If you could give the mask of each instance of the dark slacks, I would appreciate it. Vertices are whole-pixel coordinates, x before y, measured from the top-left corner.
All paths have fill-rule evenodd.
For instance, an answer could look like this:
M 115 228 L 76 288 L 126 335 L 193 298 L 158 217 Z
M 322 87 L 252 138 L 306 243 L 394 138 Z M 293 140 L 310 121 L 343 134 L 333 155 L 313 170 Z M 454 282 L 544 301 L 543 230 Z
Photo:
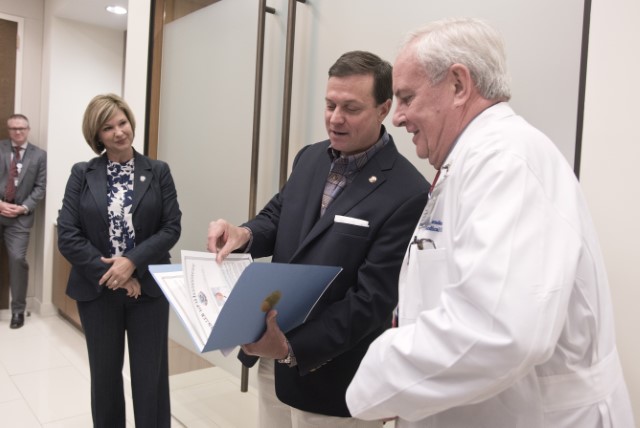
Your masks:
M 101 296 L 95 300 L 77 303 L 87 344 L 91 376 L 91 400 L 94 427 L 117 428 L 126 426 L 125 417 L 125 404 L 122 374 L 126 334 L 128 347 L 135 423 L 136 428 L 169 428 L 171 423 L 168 372 L 168 328 L 169 306 L 164 296 L 157 298 L 142 295 L 137 300 L 126 296 L 126 292 L 121 289 L 114 291 L 105 289 Z

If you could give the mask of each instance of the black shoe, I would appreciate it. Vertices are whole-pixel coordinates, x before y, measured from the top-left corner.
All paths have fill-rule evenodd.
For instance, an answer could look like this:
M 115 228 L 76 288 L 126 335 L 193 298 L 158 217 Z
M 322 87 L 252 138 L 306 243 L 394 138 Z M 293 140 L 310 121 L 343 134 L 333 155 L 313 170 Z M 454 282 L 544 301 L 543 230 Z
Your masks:
M 12 316 L 10 324 L 10 328 L 13 329 L 21 328 L 24 324 L 24 313 L 13 313 Z

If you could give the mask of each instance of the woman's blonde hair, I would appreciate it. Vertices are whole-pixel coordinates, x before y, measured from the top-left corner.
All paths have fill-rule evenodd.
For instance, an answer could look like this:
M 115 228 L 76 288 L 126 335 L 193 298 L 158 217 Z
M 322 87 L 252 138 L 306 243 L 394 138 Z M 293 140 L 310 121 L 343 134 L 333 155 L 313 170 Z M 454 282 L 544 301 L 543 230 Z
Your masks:
M 119 110 L 123 112 L 130 123 L 134 136 L 135 134 L 135 118 L 128 104 L 120 97 L 114 94 L 104 94 L 95 96 L 90 102 L 87 107 L 84 114 L 82 129 L 84 137 L 88 144 L 95 153 L 99 155 L 105 150 L 105 146 L 99 139 L 99 132 L 103 125 Z

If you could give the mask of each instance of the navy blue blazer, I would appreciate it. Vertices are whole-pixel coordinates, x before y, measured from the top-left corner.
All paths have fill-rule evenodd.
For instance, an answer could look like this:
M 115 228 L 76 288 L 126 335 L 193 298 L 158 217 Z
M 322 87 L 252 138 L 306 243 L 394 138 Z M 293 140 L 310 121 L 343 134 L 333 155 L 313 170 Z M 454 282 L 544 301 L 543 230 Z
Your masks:
M 275 373 L 276 393 L 282 402 L 304 411 L 344 417 L 350 415 L 345 401 L 345 392 L 371 342 L 390 326 L 392 312 L 397 305 L 399 272 L 406 248 L 427 200 L 429 184 L 411 163 L 399 153 L 392 139 L 363 168 L 320 218 L 321 199 L 331 162 L 327 152 L 329 140 L 304 147 L 296 157 L 291 175 L 282 189 L 255 218 L 245 224 L 253 231 L 253 241 L 249 252 L 255 258 L 273 255 L 272 262 L 342 266 L 343 270 L 318 302 L 306 323 L 286 334 L 297 359 L 297 367 L 276 363 Z M 368 221 L 369 228 L 334 221 L 337 214 Z M 241 353 L 239 358 L 249 366 L 250 358 Z
M 107 161 L 106 154 L 86 162 L 80 162 L 73 166 L 57 221 L 59 251 L 72 265 L 66 293 L 72 298 L 79 301 L 88 301 L 97 298 L 105 288 L 97 283 L 111 265 L 101 262 L 100 257 L 110 257 L 109 225 L 107 215 Z M 164 162 L 151 159 L 135 152 L 135 171 L 134 198 L 132 212 L 136 243 L 135 248 L 123 254 L 136 266 L 134 273 L 141 285 L 142 293 L 158 298 L 162 292 L 148 270 L 148 264 L 165 264 L 170 262 L 169 251 L 178 240 L 181 232 L 181 212 L 178 204 L 176 190 L 169 166 Z

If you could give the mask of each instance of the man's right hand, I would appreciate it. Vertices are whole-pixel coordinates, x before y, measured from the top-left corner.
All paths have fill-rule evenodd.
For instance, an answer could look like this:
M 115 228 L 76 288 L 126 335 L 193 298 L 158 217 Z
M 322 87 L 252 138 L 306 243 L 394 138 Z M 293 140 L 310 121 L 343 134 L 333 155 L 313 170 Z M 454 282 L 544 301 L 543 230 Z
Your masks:
M 9 218 L 16 218 L 23 214 L 24 208 L 20 205 L 15 204 L 2 201 L 0 201 L 0 215 Z
M 246 228 L 234 226 L 223 219 L 219 219 L 209 224 L 207 246 L 208 252 L 217 253 L 216 259 L 219 264 L 233 251 L 245 247 L 250 239 L 250 233 Z

